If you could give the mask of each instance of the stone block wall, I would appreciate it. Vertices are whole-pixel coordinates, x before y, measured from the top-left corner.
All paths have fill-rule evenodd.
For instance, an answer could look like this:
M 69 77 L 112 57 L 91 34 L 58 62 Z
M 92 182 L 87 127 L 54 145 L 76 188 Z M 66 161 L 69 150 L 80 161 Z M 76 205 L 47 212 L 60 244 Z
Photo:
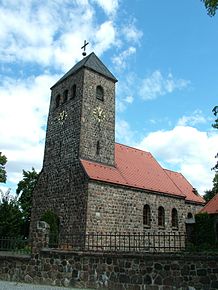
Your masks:
M 218 255 L 193 254 L 189 253 L 185 254 L 152 254 L 154 255 L 142 254 L 135 255 L 127 254 L 114 254 L 69 252 L 44 250 L 38 254 L 28 257 L 16 256 L 10 257 L 0 254 L 0 279 L 5 280 L 42 284 L 70 287 L 98 289 L 124 290 L 214 290 L 218 289 Z
M 87 220 L 86 232 L 138 232 L 142 233 L 143 231 L 152 233 L 155 231 L 176 232 L 185 233 L 185 223 L 188 213 L 191 212 L 193 216 L 203 206 L 197 206 L 187 202 L 183 199 L 169 196 L 161 194 L 137 190 L 131 188 L 102 183 L 93 181 L 89 182 L 88 191 Z M 143 208 L 147 203 L 150 207 L 151 213 L 151 228 L 143 226 Z M 158 227 L 158 207 L 163 205 L 165 212 L 165 227 Z M 176 208 L 178 213 L 178 229 L 172 229 L 171 213 L 173 208 Z
M 81 129 L 80 146 L 80 157 L 86 159 L 91 160 L 109 165 L 114 165 L 115 128 L 115 85 L 114 81 L 110 80 L 103 76 L 97 73 L 85 68 L 84 73 L 83 100 L 82 109 Z M 98 106 L 103 110 L 104 118 L 99 122 L 97 121 L 95 116 L 93 112 Z M 104 100 L 102 101 L 96 98 L 96 86 L 102 86 L 104 93 Z M 96 146 L 98 140 L 99 142 L 99 154 L 96 154 Z
M 36 223 L 48 209 L 52 211 L 58 216 L 60 222 L 60 233 L 61 237 L 67 237 L 73 231 L 85 232 L 86 218 L 87 188 L 87 178 L 81 166 L 79 159 L 79 148 L 81 125 L 82 104 L 83 92 L 84 71 L 81 70 L 66 79 L 52 88 L 50 107 L 47 127 L 43 168 L 41 172 L 35 189 L 33 195 L 30 232 L 32 238 L 36 229 Z M 60 94 L 60 101 L 59 106 L 56 106 L 56 98 Z M 64 120 L 60 119 L 60 116 L 64 111 L 66 114 Z M 69 95 L 64 102 L 64 95 L 67 90 Z M 72 87 L 76 85 L 75 95 L 73 95 Z

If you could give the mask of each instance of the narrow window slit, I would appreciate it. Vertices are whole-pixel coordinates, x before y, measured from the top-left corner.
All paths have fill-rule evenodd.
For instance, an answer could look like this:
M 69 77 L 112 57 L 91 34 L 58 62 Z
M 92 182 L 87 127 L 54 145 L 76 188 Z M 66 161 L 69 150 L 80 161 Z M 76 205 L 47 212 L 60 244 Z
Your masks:
M 100 151 L 100 141 L 97 141 L 96 150 L 96 154 L 99 155 Z

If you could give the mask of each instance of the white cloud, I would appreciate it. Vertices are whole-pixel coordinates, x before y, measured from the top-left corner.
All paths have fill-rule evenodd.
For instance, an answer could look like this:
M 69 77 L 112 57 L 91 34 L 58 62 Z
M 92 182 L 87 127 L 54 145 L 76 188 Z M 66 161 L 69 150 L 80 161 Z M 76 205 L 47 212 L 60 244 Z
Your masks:
M 172 74 L 168 74 L 165 78 L 160 71 L 156 70 L 148 77 L 143 80 L 141 86 L 140 93 L 141 97 L 145 100 L 149 100 L 157 98 L 159 96 L 164 95 L 168 93 L 171 93 L 177 89 L 182 89 L 186 87 L 189 83 L 189 81 L 182 79 L 178 79 L 174 78 Z
M 133 93 L 135 93 L 135 86 L 136 78 L 134 74 L 127 74 L 125 77 L 125 82 L 118 82 L 117 86 L 116 95 L 116 108 L 117 112 L 121 112 L 125 111 L 126 108 L 134 102 L 134 97 Z
M 116 122 L 115 130 L 116 134 L 116 141 L 125 144 L 129 144 L 127 145 L 133 146 L 134 144 L 133 142 L 135 133 L 132 131 L 128 122 L 122 119 L 117 119 Z
M 8 158 L 7 169 L 9 182 L 16 183 L 22 178 L 22 169 L 29 170 L 33 165 L 36 169 L 40 169 L 43 156 L 46 118 L 47 116 L 50 93 L 49 88 L 59 79 L 60 75 L 52 75 L 51 72 L 58 71 L 61 75 L 73 66 L 75 62 L 81 59 L 81 47 L 85 38 L 89 42 L 87 53 L 94 50 L 98 56 L 112 48 L 118 48 L 119 55 L 119 45 L 125 46 L 122 29 L 123 25 L 121 19 L 117 20 L 115 16 L 119 6 L 119 0 L 67 0 L 43 1 L 2 0 L 0 7 L 0 51 L 1 67 L 0 100 L 1 104 L 0 111 L 1 123 L 5 125 L 0 127 L 0 149 Z M 133 103 L 133 95 L 127 89 L 121 101 L 126 105 Z M 104 10 L 105 15 L 103 20 L 99 18 L 96 12 L 94 2 Z M 137 29 L 135 25 L 132 29 L 135 33 L 130 34 L 131 28 L 129 25 L 129 39 L 137 39 Z M 126 53 L 126 59 L 131 53 L 135 53 L 135 48 L 130 48 Z M 33 75 L 32 71 L 41 71 L 37 77 Z
M 113 57 L 112 60 L 113 63 L 115 67 L 115 69 L 120 70 L 124 70 L 122 69 L 126 68 L 126 64 L 128 60 L 129 56 L 130 56 L 136 53 L 136 48 L 131 46 L 127 49 L 123 51 L 118 55 Z
M 97 3 L 104 11 L 105 13 L 110 15 L 111 14 L 115 14 L 117 10 L 119 5 L 119 1 L 117 0 L 93 0 L 93 2 Z
M 125 99 L 126 102 L 130 104 L 132 104 L 134 99 L 132 96 L 127 96 Z
M 0 35 L 0 57 L 3 62 L 10 62 L 18 61 L 34 63 L 45 66 L 54 66 L 58 69 L 65 71 L 81 58 L 81 47 L 85 38 L 90 42 L 88 50 L 89 52 L 93 47 L 99 56 L 106 50 L 111 47 L 116 46 L 116 35 L 115 22 L 109 19 L 99 24 L 96 20 L 94 8 L 90 5 L 90 1 L 76 1 L 72 2 L 68 0 L 63 1 L 46 1 L 44 2 L 26 1 L 25 4 L 18 1 L 14 4 L 6 0 L 0 8 L 0 24 L 1 28 Z M 118 1 L 105 1 L 95 0 L 109 13 L 115 13 L 118 6 Z
M 136 27 L 134 22 L 130 24 L 129 24 L 124 27 L 122 31 L 124 36 L 128 42 L 134 43 L 138 43 L 139 45 L 139 42 L 143 35 L 143 32 Z
M 38 169 L 40 168 L 43 156 L 45 132 L 43 128 L 45 126 L 50 96 L 50 86 L 54 84 L 58 77 L 49 75 L 41 75 L 34 78 L 34 77 L 25 80 L 15 80 L 8 78 L 4 79 L 0 88 L 0 118 L 3 122 L 4 126 L 0 126 L 0 147 L 3 154 L 7 156 L 8 160 L 6 168 L 8 173 L 8 181 L 13 182 L 18 181 L 17 179 L 22 173 L 22 169 L 30 169 L 33 165 Z
M 212 189 L 212 180 L 214 176 L 214 172 L 211 169 L 215 163 L 214 157 L 217 152 L 218 136 L 212 133 L 210 135 L 205 132 L 199 131 L 195 128 L 187 126 L 177 126 L 173 129 L 168 131 L 162 131 L 152 132 L 141 141 L 137 146 L 137 147 L 151 152 L 166 168 L 179 171 L 191 182 L 193 186 L 197 188 L 202 195 L 206 189 Z
M 182 116 L 178 121 L 178 126 L 184 126 L 189 125 L 193 126 L 201 123 L 206 123 L 207 121 L 207 120 L 203 115 L 201 110 L 195 110 L 192 115 L 186 116 Z
M 116 41 L 116 30 L 112 21 L 107 21 L 103 23 L 95 33 L 95 43 L 94 45 L 96 54 L 100 55 L 101 54 L 112 46 Z

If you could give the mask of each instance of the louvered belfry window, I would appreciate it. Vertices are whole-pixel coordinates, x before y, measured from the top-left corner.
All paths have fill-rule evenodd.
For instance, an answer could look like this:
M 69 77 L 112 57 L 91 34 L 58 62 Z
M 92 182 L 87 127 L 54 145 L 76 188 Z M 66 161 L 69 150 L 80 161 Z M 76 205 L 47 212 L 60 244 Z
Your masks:
M 71 89 L 71 98 L 75 98 L 76 96 L 76 84 L 74 84 Z
M 97 86 L 96 89 L 96 98 L 101 101 L 104 101 L 104 91 L 102 87 L 103 86 Z
M 60 100 L 61 98 L 59 93 L 56 97 L 55 102 L 56 100 L 56 108 L 59 107 L 60 103 Z

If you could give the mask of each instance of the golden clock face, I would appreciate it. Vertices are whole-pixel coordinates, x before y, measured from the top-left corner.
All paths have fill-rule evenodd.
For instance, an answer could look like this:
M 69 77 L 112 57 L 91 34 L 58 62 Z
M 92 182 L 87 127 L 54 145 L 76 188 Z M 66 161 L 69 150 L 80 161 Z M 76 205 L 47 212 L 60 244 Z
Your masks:
M 100 123 L 105 119 L 105 114 L 103 109 L 99 106 L 97 107 L 93 110 L 93 114 L 97 122 Z
M 58 120 L 60 124 L 64 124 L 65 121 L 67 117 L 67 112 L 63 110 L 63 111 L 59 113 L 58 118 Z

